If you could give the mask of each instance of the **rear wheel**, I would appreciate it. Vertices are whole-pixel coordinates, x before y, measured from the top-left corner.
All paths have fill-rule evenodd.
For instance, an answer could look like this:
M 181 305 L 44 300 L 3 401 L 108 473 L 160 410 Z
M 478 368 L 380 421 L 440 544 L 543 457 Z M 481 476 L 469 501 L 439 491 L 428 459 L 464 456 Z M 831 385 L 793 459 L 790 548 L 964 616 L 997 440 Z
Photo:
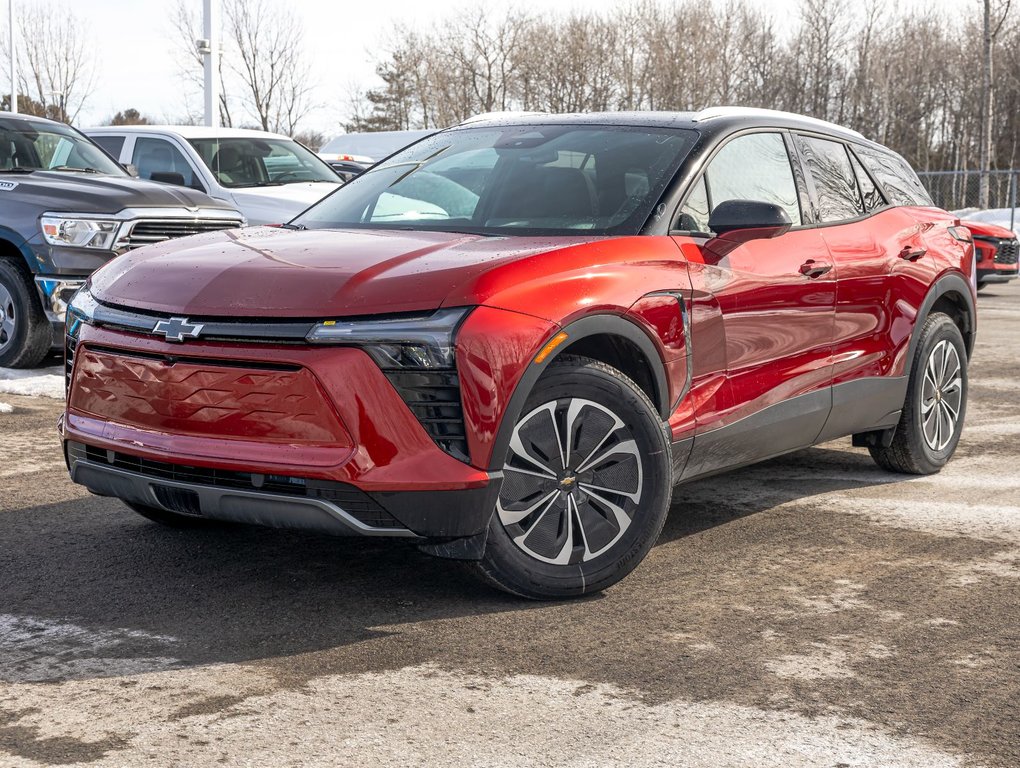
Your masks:
M 0 367 L 21 368 L 31 368 L 39 365 L 48 353 L 51 345 L 52 333 L 50 324 L 37 299 L 31 280 L 10 260 L 0 259 Z
M 535 599 L 566 598 L 602 590 L 619 581 L 638 565 L 656 541 L 666 517 L 672 486 L 670 444 L 662 421 L 646 394 L 619 370 L 586 358 L 566 357 L 553 363 L 536 385 L 515 426 L 503 467 L 504 478 L 495 513 L 490 522 L 486 551 L 478 567 L 489 581 L 505 591 Z
M 876 462 L 884 469 L 907 474 L 931 474 L 939 471 L 954 453 L 959 441 L 965 418 L 968 382 L 966 349 L 962 335 L 953 321 L 946 314 L 934 313 L 925 321 L 914 358 L 905 404 L 891 446 L 874 446 L 869 449 Z

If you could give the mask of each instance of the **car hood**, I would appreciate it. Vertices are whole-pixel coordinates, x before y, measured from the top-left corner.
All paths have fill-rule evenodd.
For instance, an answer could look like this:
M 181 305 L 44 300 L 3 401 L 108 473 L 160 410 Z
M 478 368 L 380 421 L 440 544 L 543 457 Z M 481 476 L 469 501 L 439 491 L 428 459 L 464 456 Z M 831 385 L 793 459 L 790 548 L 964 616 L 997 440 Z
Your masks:
M 234 211 L 233 207 L 195 190 L 128 177 L 99 175 L 83 173 L 37 171 L 30 174 L 0 174 L 0 179 L 13 185 L 21 202 L 35 202 L 41 211 L 98 214 L 115 214 L 127 208 L 202 208 Z
M 254 227 L 206 234 L 152 246 L 120 256 L 92 276 L 92 294 L 103 303 L 196 317 L 309 318 L 433 310 L 443 305 L 448 296 L 497 266 L 536 254 L 589 241 L 594 238 L 490 238 L 466 234 L 369 230 L 324 230 L 302 231 L 273 227 Z
M 231 190 L 235 202 L 252 224 L 280 224 L 288 222 L 343 184 L 339 180 L 336 184 L 324 182 L 312 183 L 294 183 L 278 186 L 244 188 Z
M 961 221 L 961 224 L 969 229 L 973 235 L 979 236 L 1011 239 L 1016 237 L 1013 231 L 1005 227 L 989 222 L 985 222 L 969 219 Z M 1008 220 L 1008 208 L 1005 215 Z

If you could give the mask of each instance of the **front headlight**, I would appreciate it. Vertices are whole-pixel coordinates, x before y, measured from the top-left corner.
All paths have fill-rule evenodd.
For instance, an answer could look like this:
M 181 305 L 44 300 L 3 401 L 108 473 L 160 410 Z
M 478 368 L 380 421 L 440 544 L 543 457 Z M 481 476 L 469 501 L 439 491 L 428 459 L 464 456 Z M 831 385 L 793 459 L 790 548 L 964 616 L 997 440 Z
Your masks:
M 109 251 L 113 250 L 120 225 L 120 221 L 82 218 L 72 218 L 56 216 L 43 216 L 41 221 L 44 238 L 49 245 L 67 246 Z
M 66 324 L 69 329 L 81 322 L 93 324 L 96 310 L 99 305 L 85 285 L 78 290 L 72 297 L 67 308 Z
M 451 369 L 455 367 L 454 334 L 459 324 L 471 309 L 462 307 L 438 310 L 428 315 L 404 316 L 382 319 L 350 320 L 327 320 L 317 324 L 307 336 L 307 341 L 314 343 L 356 346 L 365 350 L 382 369 Z

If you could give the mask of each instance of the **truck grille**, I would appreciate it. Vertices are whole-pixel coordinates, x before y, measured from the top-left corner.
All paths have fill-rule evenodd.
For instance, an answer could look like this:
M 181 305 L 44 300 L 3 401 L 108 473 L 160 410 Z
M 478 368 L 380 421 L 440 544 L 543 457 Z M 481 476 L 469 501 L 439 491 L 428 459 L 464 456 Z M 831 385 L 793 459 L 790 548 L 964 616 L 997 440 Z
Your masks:
M 227 219 L 142 219 L 132 224 L 124 242 L 127 248 L 136 248 L 170 239 L 209 232 L 224 230 L 241 226 L 239 221 Z
M 998 247 L 995 258 L 995 263 L 1000 264 L 1012 265 L 1018 263 L 1018 251 L 1020 251 L 1020 246 L 1017 239 L 1001 240 Z

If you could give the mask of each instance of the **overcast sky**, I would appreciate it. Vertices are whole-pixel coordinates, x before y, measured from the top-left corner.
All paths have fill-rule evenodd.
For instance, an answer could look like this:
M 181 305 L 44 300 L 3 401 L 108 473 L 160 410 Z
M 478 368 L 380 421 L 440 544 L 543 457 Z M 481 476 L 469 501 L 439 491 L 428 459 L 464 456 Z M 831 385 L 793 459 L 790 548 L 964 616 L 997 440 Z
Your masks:
M 185 115 L 185 101 L 174 55 L 170 19 L 176 0 L 64 0 L 88 23 L 88 36 L 98 47 L 97 87 L 78 123 L 82 127 L 101 122 L 120 110 L 131 106 L 162 121 Z M 306 43 L 311 60 L 317 108 L 305 125 L 331 134 L 339 132 L 339 121 L 346 116 L 346 100 L 352 86 L 374 85 L 374 52 L 384 45 L 394 25 L 403 22 L 417 26 L 438 23 L 473 3 L 462 0 L 286 0 L 296 16 L 304 22 Z M 486 6 L 493 9 L 512 7 L 543 12 L 567 11 L 578 7 L 600 12 L 616 6 L 621 0 L 516 0 L 484 0 Z M 796 20 L 797 1 L 787 0 L 750 0 L 769 11 L 779 20 Z M 929 0 L 923 4 L 937 6 L 948 14 L 964 8 L 976 14 L 979 0 Z M 910 6 L 921 0 L 889 1 L 890 6 Z M 4 30 L 6 30 L 7 0 L 0 0 Z M 4 94 L 8 88 L 6 71 L 0 77 Z M 18 5 L 28 5 L 41 0 L 16 0 Z M 189 0 L 199 12 L 203 0 Z

